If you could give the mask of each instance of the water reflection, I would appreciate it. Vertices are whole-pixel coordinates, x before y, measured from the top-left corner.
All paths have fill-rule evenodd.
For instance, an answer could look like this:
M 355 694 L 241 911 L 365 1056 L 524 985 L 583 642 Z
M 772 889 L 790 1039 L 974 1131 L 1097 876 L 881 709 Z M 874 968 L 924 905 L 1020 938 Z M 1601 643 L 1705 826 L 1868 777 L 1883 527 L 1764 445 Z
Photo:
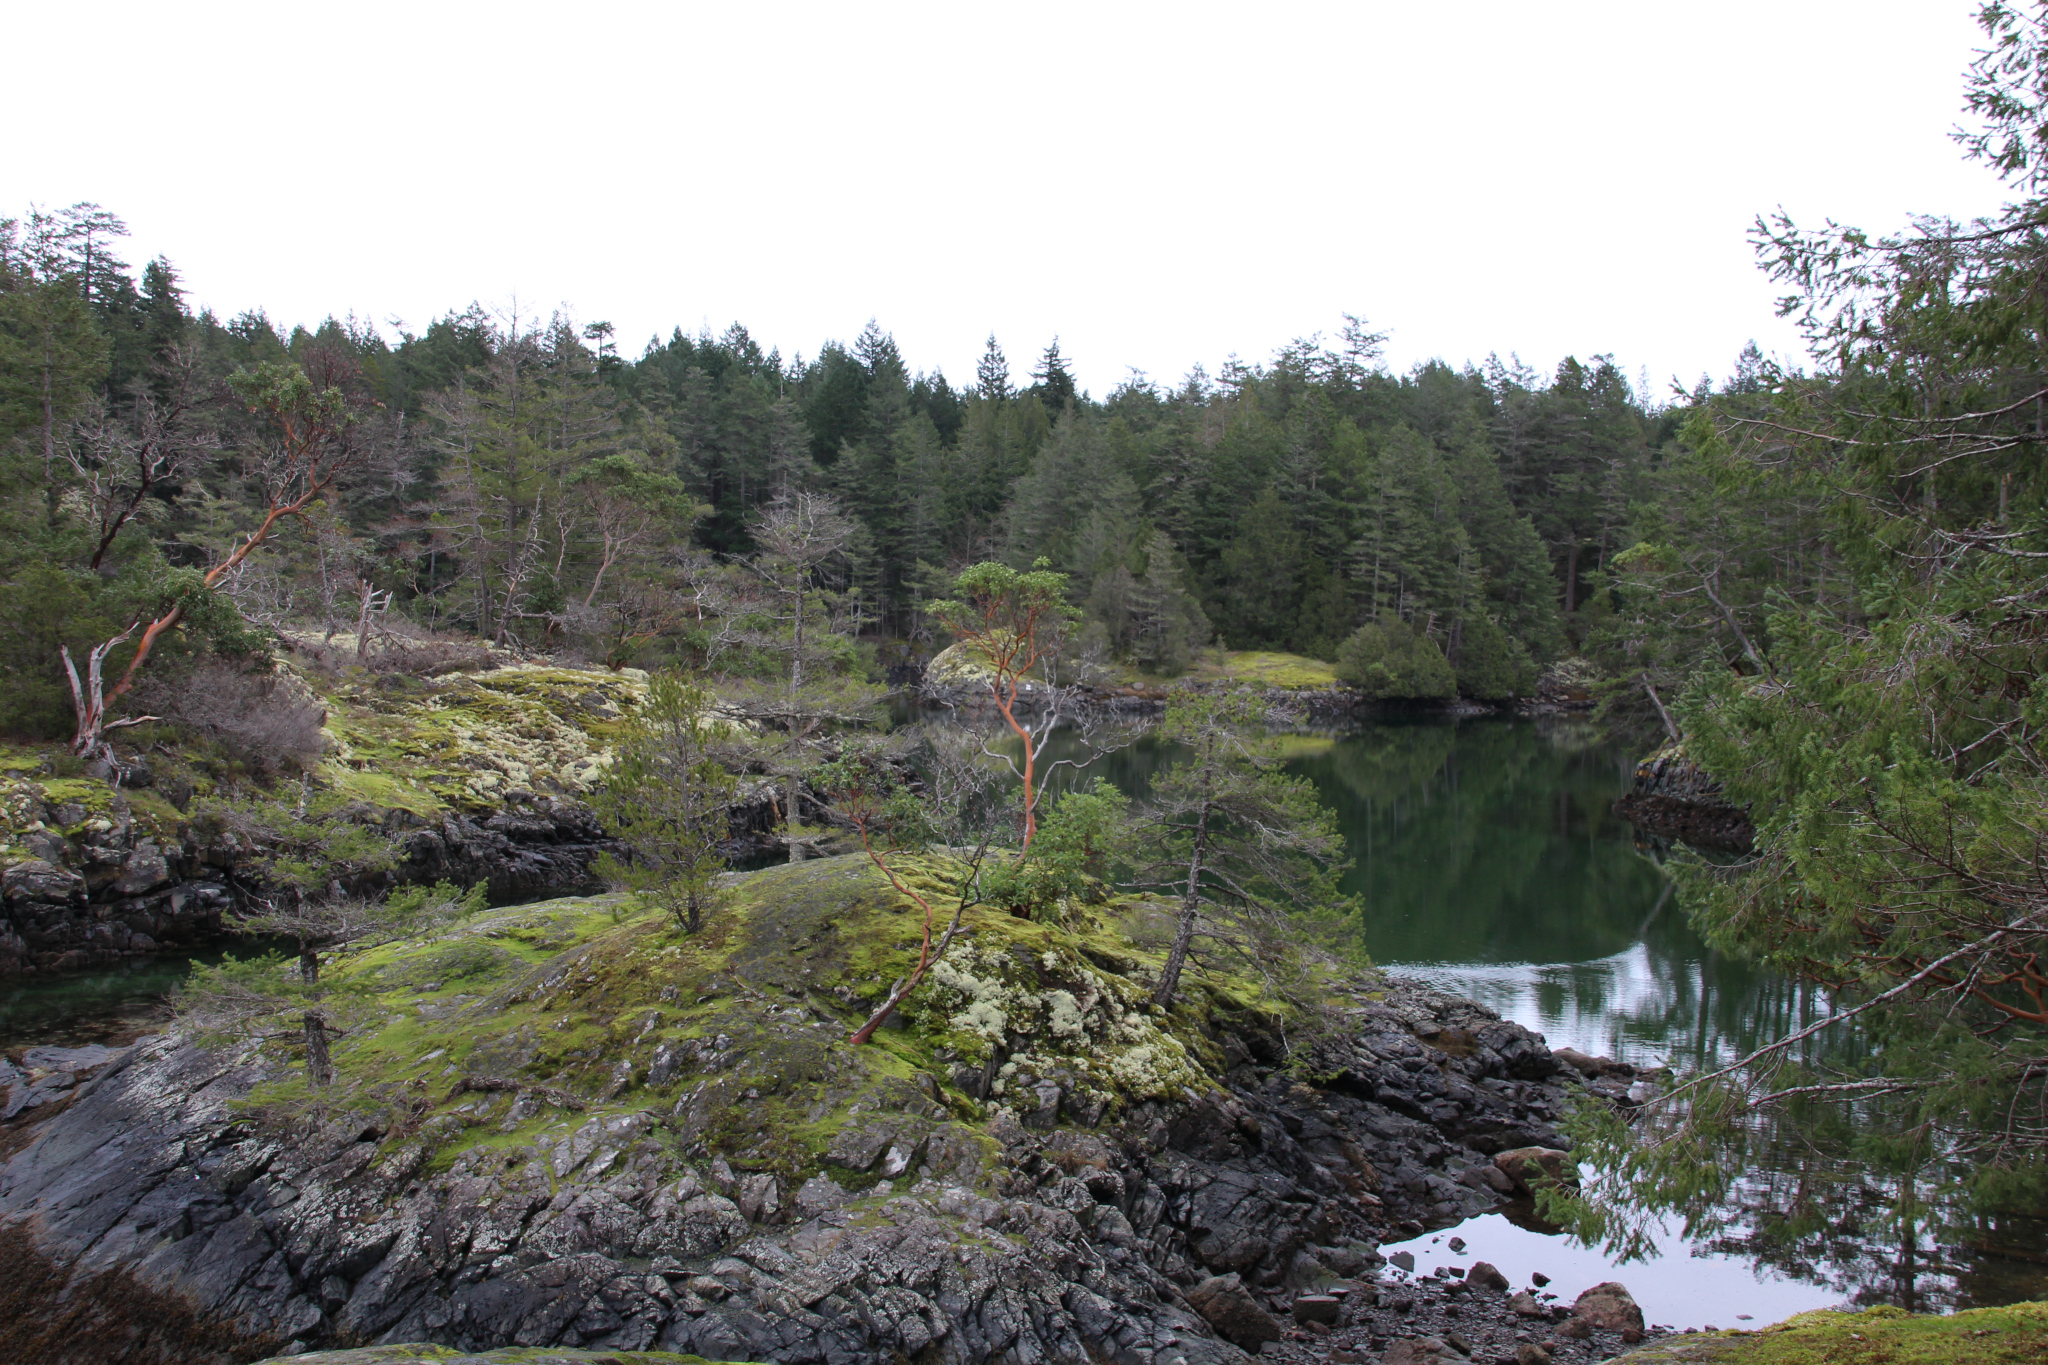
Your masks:
M 1682 1071 L 1735 1059 L 1825 1011 L 1824 993 L 1713 953 L 1690 926 L 1657 865 L 1610 809 L 1631 779 L 1635 755 L 1575 718 L 1518 720 L 1392 720 L 1347 730 L 1289 735 L 1292 770 L 1311 779 L 1338 816 L 1358 865 L 1345 886 L 1364 898 L 1370 952 L 1393 971 L 1481 1001 L 1561 1045 L 1646 1066 L 1668 1064 Z M 1794 1311 L 1844 1302 L 1888 1302 L 1919 1310 L 2016 1301 L 2048 1295 L 2048 1227 L 2036 1218 L 1979 1219 L 1950 1210 L 1934 1223 L 1900 1224 L 1887 1216 L 1898 1179 L 1866 1168 L 1836 1167 L 1817 1180 L 1806 1136 L 1784 1123 L 1759 1124 L 1750 1144 L 1750 1165 L 1725 1202 L 1691 1230 L 1663 1225 L 1660 1261 L 1626 1266 L 1493 1217 L 1459 1229 L 1476 1255 L 1541 1260 L 1544 1244 L 1557 1264 L 1641 1284 L 1667 1322 L 1732 1324 L 1737 1311 L 1764 1323 Z M 1139 798 L 1174 751 L 1148 736 L 1097 761 L 1090 771 Z M 1077 757 L 1086 750 L 1076 734 L 1055 736 L 1054 756 Z

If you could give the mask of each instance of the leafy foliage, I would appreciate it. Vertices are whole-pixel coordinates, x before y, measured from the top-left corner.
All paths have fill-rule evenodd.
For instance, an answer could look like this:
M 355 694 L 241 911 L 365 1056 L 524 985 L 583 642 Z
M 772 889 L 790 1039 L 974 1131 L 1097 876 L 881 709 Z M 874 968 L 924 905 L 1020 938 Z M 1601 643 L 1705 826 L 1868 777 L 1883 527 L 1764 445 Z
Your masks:
M 1397 617 L 1389 617 L 1358 628 L 1344 643 L 1338 654 L 1337 675 L 1340 680 L 1360 690 L 1367 698 L 1408 700 L 1441 699 L 1455 695 L 1458 678 L 1436 642 Z
M 715 878 L 725 869 L 731 807 L 737 783 L 720 761 L 721 747 L 730 747 L 731 724 L 716 714 L 716 699 L 708 689 L 675 673 L 660 673 L 649 679 L 645 696 L 617 750 L 603 789 L 593 796 L 592 805 L 602 821 L 630 846 L 630 858 L 605 855 L 598 865 L 599 874 L 660 906 L 685 933 L 696 933 L 719 901 Z

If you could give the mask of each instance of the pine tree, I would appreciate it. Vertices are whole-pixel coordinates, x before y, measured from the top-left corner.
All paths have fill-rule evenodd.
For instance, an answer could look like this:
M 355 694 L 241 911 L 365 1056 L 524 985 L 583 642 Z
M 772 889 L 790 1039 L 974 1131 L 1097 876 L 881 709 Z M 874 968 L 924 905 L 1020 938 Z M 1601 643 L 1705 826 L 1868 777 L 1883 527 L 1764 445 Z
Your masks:
M 987 339 L 985 351 L 977 367 L 977 392 L 984 402 L 1000 403 L 1010 398 L 1013 393 L 1007 361 L 992 332 Z
M 1230 934 L 1255 956 L 1276 957 L 1284 953 L 1288 927 L 1338 903 L 1337 882 L 1349 864 L 1334 815 L 1320 803 L 1311 782 L 1283 774 L 1279 746 L 1265 731 L 1265 705 L 1254 694 L 1241 693 L 1184 694 L 1169 705 L 1157 732 L 1162 739 L 1188 751 L 1156 776 L 1139 827 L 1142 884 L 1171 891 L 1178 900 L 1174 935 L 1152 999 L 1161 1006 L 1171 1006 L 1198 936 Z

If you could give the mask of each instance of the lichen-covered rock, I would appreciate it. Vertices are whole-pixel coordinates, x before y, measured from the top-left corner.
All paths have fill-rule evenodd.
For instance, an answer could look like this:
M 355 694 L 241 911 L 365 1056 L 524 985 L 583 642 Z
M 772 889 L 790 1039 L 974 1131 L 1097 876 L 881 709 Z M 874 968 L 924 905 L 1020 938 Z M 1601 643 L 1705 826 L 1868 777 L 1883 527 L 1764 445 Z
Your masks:
M 1068 928 L 975 911 L 973 949 L 881 1045 L 852 1049 L 842 1040 L 917 949 L 913 919 L 862 859 L 824 859 L 740 878 L 714 926 L 688 940 L 623 899 L 565 900 L 478 915 L 447 938 L 378 948 L 335 971 L 367 1012 L 335 1046 L 336 1090 L 310 1095 L 287 1041 L 260 1039 L 216 1056 L 171 1033 L 114 1057 L 0 1172 L 0 1226 L 38 1299 L 0 1277 L 0 1322 L 62 1298 L 72 1361 L 104 1334 L 142 1332 L 127 1304 L 153 1304 L 141 1364 L 207 1356 L 224 1339 L 240 1354 L 365 1342 L 689 1353 L 713 1359 L 882 1365 L 897 1358 L 1228 1365 L 1243 1358 L 1184 1295 L 1229 1277 L 1259 1314 L 1285 1316 L 1300 1288 L 1372 1266 L 1382 1229 L 1450 1221 L 1498 1203 L 1477 1173 L 1495 1145 L 1557 1145 L 1549 1124 L 1567 1100 L 1541 1042 L 1466 1001 L 1374 976 L 1303 1060 L 1230 980 L 1196 973 L 1175 1016 L 1139 1008 L 1157 957 Z M 953 1022 L 977 1000 L 1005 1011 L 1001 1042 Z

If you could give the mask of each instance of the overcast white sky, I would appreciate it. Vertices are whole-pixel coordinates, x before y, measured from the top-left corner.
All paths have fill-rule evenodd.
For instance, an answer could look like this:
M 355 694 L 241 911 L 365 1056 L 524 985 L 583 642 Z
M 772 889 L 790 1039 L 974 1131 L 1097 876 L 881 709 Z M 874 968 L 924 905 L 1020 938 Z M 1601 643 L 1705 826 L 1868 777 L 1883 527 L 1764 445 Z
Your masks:
M 1540 368 L 1604 350 L 1654 382 L 1724 374 L 1746 338 L 1789 356 L 1799 350 L 1743 235 L 1759 210 L 1891 228 L 1910 211 L 1980 213 L 2000 201 L 1999 185 L 1952 146 L 1975 0 L 1760 0 L 1501 3 L 1028 4 L 364 3 L 313 6 L 157 3 L 25 6 L 9 15 L 8 149 L 0 164 L 0 213 L 94 199 L 129 220 L 128 259 L 168 254 L 199 304 L 226 315 L 259 305 L 286 326 L 351 312 L 412 328 L 470 300 L 614 321 L 629 356 L 653 333 L 740 321 L 786 355 L 854 336 L 871 315 L 896 335 L 910 363 L 966 383 L 992 330 L 1020 375 L 1056 332 L 1084 385 L 1100 396 L 1135 367 L 1167 380 L 1235 353 L 1249 360 L 1355 312 L 1392 331 L 1392 363 L 1515 352 Z

